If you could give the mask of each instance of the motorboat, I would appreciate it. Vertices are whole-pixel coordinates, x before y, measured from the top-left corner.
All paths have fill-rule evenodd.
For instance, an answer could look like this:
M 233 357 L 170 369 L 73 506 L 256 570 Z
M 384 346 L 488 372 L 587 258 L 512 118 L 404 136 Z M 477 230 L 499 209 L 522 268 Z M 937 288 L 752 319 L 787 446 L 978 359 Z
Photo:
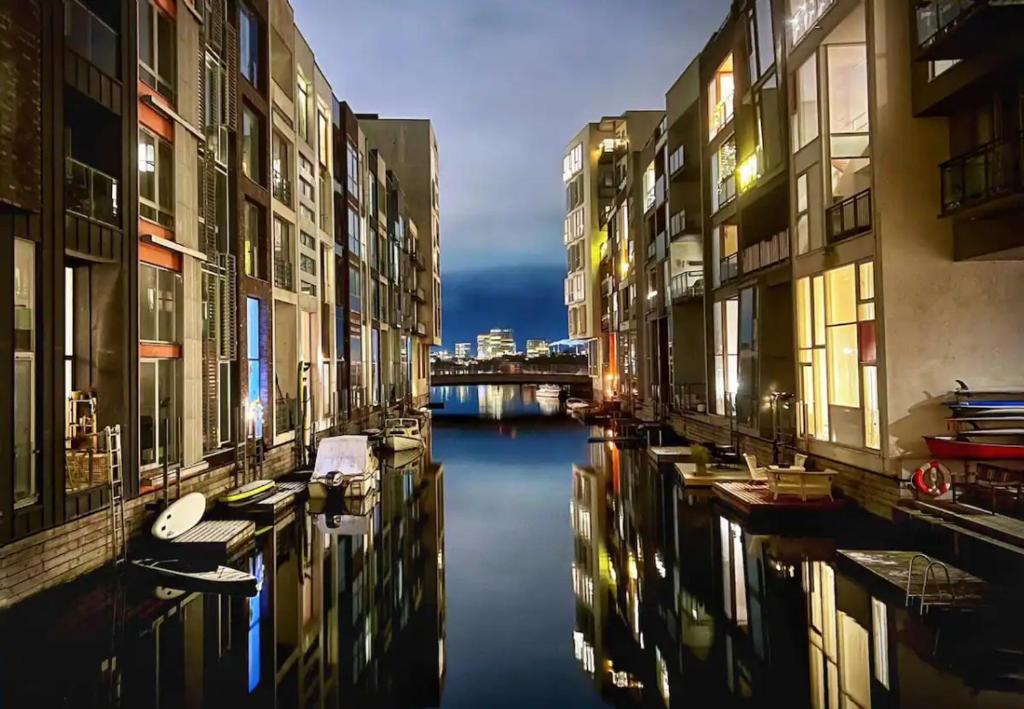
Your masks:
M 569 398 L 566 402 L 566 409 L 571 412 L 581 412 L 592 407 L 592 402 L 578 398 Z
M 404 473 L 409 472 L 414 472 L 415 466 L 419 461 L 421 454 L 421 450 L 417 448 L 410 448 L 412 449 L 392 451 L 386 453 L 382 456 L 381 461 L 386 471 L 391 471 Z
M 383 447 L 391 451 L 417 450 L 424 445 L 420 421 L 415 418 L 393 418 L 385 420 L 382 441 Z
M 1024 460 L 1024 444 L 966 440 L 959 439 L 953 436 L 923 436 L 931 455 L 941 459 L 966 460 Z M 976 431 L 966 435 L 976 434 Z
M 369 439 L 364 435 L 346 435 L 325 438 L 320 442 L 314 467 L 308 485 L 310 499 L 323 499 L 335 493 L 350 497 L 362 497 L 376 489 L 376 479 L 379 467 L 378 461 L 371 451 Z
M 544 384 L 537 388 L 537 398 L 556 398 L 560 397 L 562 393 L 562 389 L 560 386 L 552 384 Z
M 334 536 L 356 536 L 371 533 L 374 512 L 379 500 L 379 495 L 376 491 L 362 498 L 344 498 L 337 504 L 315 505 L 311 502 L 310 512 L 315 515 L 316 525 L 323 533 Z
M 132 566 L 139 571 L 160 581 L 162 586 L 185 591 L 227 594 L 251 597 L 256 595 L 258 591 L 257 579 L 252 574 L 229 567 L 220 565 L 210 568 L 195 567 L 176 559 L 159 559 L 145 558 L 131 561 Z

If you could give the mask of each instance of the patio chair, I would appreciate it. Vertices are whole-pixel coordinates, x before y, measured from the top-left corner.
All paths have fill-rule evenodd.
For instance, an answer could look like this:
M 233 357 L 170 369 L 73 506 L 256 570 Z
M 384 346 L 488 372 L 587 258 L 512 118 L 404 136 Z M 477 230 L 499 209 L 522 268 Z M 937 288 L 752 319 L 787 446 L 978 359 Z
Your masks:
M 806 462 L 808 458 L 807 454 L 800 453 L 796 453 L 794 457 L 794 461 L 792 467 L 797 468 L 806 468 Z
M 765 467 L 758 466 L 755 454 L 744 453 L 743 457 L 746 463 L 752 481 L 766 484 L 775 495 L 775 482 L 774 478 Z

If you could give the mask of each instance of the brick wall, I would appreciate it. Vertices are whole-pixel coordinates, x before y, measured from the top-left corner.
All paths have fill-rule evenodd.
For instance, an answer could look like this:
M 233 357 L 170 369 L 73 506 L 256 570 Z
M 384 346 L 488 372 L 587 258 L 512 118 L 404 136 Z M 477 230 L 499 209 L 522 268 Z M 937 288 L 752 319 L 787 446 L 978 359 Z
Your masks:
M 817 470 L 832 469 L 839 473 L 835 483 L 844 496 L 869 512 L 891 520 L 893 516 L 893 511 L 901 497 L 905 494 L 898 480 L 888 476 L 835 461 L 811 456 L 808 465 Z M 731 443 L 729 428 L 715 424 L 705 417 L 672 413 L 668 422 L 675 432 L 695 442 L 712 442 L 723 445 Z M 740 452 L 751 452 L 761 461 L 770 462 L 772 454 L 772 445 L 771 441 L 738 432 Z M 796 450 L 788 447 L 782 452 L 785 460 L 791 460 Z
M 104 509 L 0 547 L 0 608 L 5 608 L 37 592 L 72 580 L 111 562 L 111 537 L 109 508 Z M 232 468 L 228 465 L 203 472 L 181 482 L 181 494 L 200 491 L 211 501 L 233 487 Z M 154 491 L 125 502 L 125 516 L 129 539 L 143 534 L 150 514 L 145 509 L 146 504 L 158 500 L 162 492 Z M 294 469 L 294 448 L 290 443 L 269 450 L 264 463 L 264 477 L 276 478 Z

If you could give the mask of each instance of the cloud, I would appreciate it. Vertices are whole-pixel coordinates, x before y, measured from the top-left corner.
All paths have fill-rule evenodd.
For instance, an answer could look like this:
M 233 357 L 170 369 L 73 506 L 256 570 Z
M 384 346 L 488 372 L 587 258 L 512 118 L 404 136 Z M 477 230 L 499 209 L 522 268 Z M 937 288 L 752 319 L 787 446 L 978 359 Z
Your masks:
M 727 0 L 692 1 L 636 0 L 629 2 L 584 0 L 293 0 L 297 21 L 337 95 L 359 111 L 432 118 L 440 146 L 443 259 L 446 268 L 472 268 L 489 258 L 552 263 L 563 260 L 561 234 L 563 191 L 560 176 L 561 156 L 566 143 L 585 122 L 632 108 L 660 108 L 665 91 L 724 18 Z

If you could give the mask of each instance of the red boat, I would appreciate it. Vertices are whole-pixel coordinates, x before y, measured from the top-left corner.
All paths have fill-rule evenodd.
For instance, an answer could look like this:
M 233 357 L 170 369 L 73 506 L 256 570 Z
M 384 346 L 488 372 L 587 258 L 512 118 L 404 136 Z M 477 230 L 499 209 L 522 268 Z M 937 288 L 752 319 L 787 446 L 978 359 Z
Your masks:
M 935 457 L 941 459 L 982 460 L 1024 460 L 1024 444 L 993 443 L 959 440 L 951 436 L 923 436 L 930 453 Z

